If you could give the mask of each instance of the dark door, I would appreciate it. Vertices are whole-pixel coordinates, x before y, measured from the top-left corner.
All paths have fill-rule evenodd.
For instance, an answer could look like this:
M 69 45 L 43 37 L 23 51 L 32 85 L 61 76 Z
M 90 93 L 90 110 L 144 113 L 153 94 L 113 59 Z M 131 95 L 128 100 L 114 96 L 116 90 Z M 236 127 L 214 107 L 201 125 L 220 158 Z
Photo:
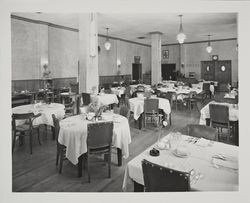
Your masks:
M 215 62 L 213 61 L 201 61 L 201 79 L 203 79 L 209 81 L 214 81 L 215 79 Z
M 161 65 L 162 79 L 165 80 L 176 80 L 176 64 L 163 64 Z
M 137 63 L 139 64 L 133 63 L 132 66 L 132 80 L 142 80 L 142 64 Z
M 221 61 L 216 61 L 215 79 L 217 81 L 221 84 L 226 84 L 231 83 L 231 60 L 225 60 Z

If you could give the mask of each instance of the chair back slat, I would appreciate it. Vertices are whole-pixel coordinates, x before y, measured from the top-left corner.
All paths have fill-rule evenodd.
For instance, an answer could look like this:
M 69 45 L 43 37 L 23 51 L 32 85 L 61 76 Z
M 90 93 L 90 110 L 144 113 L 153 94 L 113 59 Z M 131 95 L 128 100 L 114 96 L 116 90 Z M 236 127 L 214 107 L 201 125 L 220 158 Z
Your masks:
M 213 104 L 209 104 L 209 108 L 210 118 L 212 122 L 224 123 L 228 123 L 229 121 L 229 107 L 224 105 Z
M 87 144 L 88 148 L 93 149 L 102 148 L 110 146 L 112 142 L 113 130 L 113 122 L 100 122 L 95 123 L 89 123 L 87 128 L 88 128 Z
M 144 102 L 144 112 L 147 113 L 154 113 L 152 112 L 156 113 L 158 112 L 159 102 L 159 100 L 157 99 L 152 98 L 148 99 L 145 99 Z
M 142 166 L 144 182 L 145 190 L 147 192 L 166 192 L 189 191 L 190 189 L 190 175 L 188 172 L 184 172 L 175 170 L 158 165 L 150 162 L 144 159 L 142 162 Z

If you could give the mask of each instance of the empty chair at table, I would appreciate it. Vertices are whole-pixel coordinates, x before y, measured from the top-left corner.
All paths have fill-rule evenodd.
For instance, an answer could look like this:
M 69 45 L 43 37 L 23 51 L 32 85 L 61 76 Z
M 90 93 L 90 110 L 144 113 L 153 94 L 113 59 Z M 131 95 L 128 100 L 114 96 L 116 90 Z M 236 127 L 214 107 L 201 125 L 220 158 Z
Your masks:
M 41 146 L 40 138 L 40 134 L 39 125 L 33 125 L 34 118 L 35 119 L 42 115 L 40 113 L 34 116 L 34 113 L 31 113 L 15 114 L 16 113 L 12 114 L 12 124 L 13 136 L 12 151 L 13 154 L 14 150 L 17 135 L 20 139 L 20 137 L 29 136 L 30 152 L 31 155 L 32 153 L 32 144 L 33 140 L 32 139 L 34 130 L 36 130 L 37 131 L 38 141 Z M 18 125 L 17 122 L 25 122 L 22 124 Z
M 175 192 L 186 191 L 190 191 L 190 173 L 180 171 L 165 167 L 159 165 L 148 161 L 144 159 L 143 161 L 142 159 L 142 169 L 143 173 L 144 185 L 145 192 Z
M 189 110 L 191 111 L 194 107 L 199 111 L 197 103 L 198 103 L 199 99 L 195 96 L 198 94 L 194 91 L 190 91 L 190 93 L 189 93 L 187 98 L 184 98 L 184 99 L 187 103 Z
M 207 97 L 211 98 L 210 84 L 211 83 L 203 83 L 203 90 L 206 96 L 207 99 Z
M 144 102 L 144 125 L 146 128 L 147 121 L 149 117 L 152 124 L 152 122 L 156 122 L 157 127 L 158 127 L 162 120 L 162 114 L 159 113 L 159 100 L 157 99 L 150 98 L 152 99 L 145 99 Z
M 181 130 L 182 133 L 187 135 L 199 138 L 202 138 L 215 141 L 217 140 L 217 133 L 216 129 L 208 126 L 196 124 L 189 124 Z
M 58 161 L 59 163 L 59 173 L 61 173 L 62 172 L 63 162 L 66 158 L 66 147 L 58 142 L 58 137 L 60 129 L 59 120 L 53 113 L 52 116 L 54 127 L 55 138 L 57 143 L 57 147 L 56 160 L 56 165 L 58 165 Z M 59 161 L 60 160 L 60 163 Z
M 222 129 L 224 128 L 227 129 L 227 140 L 228 142 L 230 137 L 231 131 L 229 116 L 229 107 L 225 105 L 215 104 L 209 104 L 210 123 L 211 126 L 218 129 L 218 139 L 220 142 L 220 137 L 222 133 Z
M 101 122 L 99 123 L 89 123 L 87 129 L 88 134 L 87 137 L 87 152 L 85 155 L 85 161 L 88 177 L 88 181 L 89 183 L 91 179 L 90 176 L 90 155 L 93 154 L 98 155 L 105 154 L 107 155 L 105 160 L 107 160 L 108 164 L 108 176 L 110 179 L 111 175 L 111 150 L 113 131 L 113 122 Z

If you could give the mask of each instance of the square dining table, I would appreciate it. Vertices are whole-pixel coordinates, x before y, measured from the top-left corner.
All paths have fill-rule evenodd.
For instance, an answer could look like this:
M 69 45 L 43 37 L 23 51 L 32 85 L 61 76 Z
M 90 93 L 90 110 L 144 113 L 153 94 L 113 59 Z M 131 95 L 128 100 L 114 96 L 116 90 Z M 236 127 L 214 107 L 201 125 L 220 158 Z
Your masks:
M 78 115 L 69 117 L 60 121 L 60 129 L 58 138 L 58 142 L 66 147 L 66 157 L 69 161 L 75 165 L 78 164 L 78 176 L 81 177 L 82 175 L 82 162 L 83 156 L 81 156 L 87 152 L 87 127 L 88 123 L 98 122 L 113 121 L 114 125 L 113 130 L 112 144 L 117 150 L 118 162 L 118 166 L 122 166 L 122 155 L 125 159 L 129 157 L 129 145 L 131 142 L 131 137 L 129 124 L 127 118 L 123 116 L 109 112 L 103 112 L 102 115 L 102 120 L 98 121 L 87 120 L 85 114 Z
M 169 142 L 173 144 L 171 148 L 158 148 L 157 142 L 148 148 L 129 162 L 128 163 L 125 170 L 123 185 L 123 191 L 127 191 L 127 186 L 132 183 L 134 183 L 135 191 L 143 191 L 144 185 L 142 166 L 141 161 L 145 159 L 153 163 L 170 168 L 186 172 L 190 172 L 190 181 L 191 191 L 238 191 L 238 161 L 239 147 L 214 141 L 212 141 L 201 138 L 200 139 L 178 133 L 171 132 L 160 140 L 161 143 L 165 143 Z M 160 156 L 151 156 L 149 152 L 153 148 L 157 148 L 160 152 Z M 186 149 L 186 156 L 179 156 L 176 150 L 181 147 Z

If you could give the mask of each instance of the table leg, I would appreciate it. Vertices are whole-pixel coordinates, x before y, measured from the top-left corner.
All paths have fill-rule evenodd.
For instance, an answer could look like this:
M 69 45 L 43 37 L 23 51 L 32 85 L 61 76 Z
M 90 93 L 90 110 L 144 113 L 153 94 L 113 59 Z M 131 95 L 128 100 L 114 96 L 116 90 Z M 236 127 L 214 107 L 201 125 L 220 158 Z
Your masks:
M 83 153 L 78 159 L 78 177 L 82 177 L 82 170 L 83 160 L 83 155 L 84 157 Z
M 52 128 L 52 139 L 55 140 L 55 129 L 52 125 L 51 130 Z
M 143 118 L 142 120 L 142 113 L 138 119 L 139 123 L 139 128 L 141 131 L 142 126 L 142 122 Z
M 117 148 L 117 156 L 118 162 L 118 166 L 122 166 L 122 150 L 119 148 Z
M 144 192 L 144 186 L 140 184 L 135 181 L 134 182 L 134 192 Z

